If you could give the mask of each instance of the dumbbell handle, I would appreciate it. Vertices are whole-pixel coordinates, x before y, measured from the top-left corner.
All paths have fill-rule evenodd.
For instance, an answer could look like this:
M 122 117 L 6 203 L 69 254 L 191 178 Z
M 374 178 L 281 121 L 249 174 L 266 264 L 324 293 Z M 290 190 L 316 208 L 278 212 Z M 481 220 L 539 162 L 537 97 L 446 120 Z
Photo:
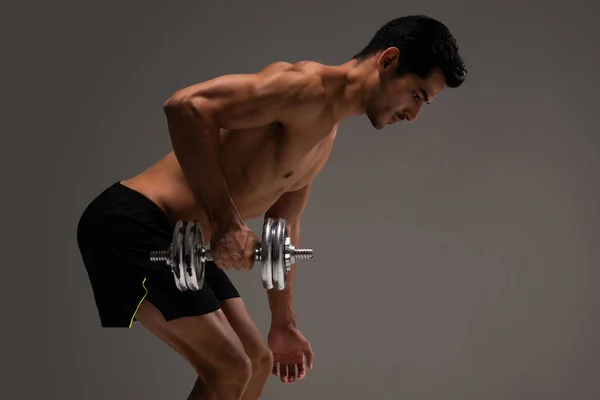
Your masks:
M 296 259 L 311 259 L 313 256 L 313 249 L 297 249 L 291 246 L 289 254 L 292 257 Z M 162 250 L 158 251 L 151 251 L 150 258 L 152 262 L 167 262 L 170 258 L 170 250 Z M 212 255 L 210 249 L 202 246 L 199 250 L 199 256 L 202 261 L 213 261 Z M 258 247 L 254 252 L 254 262 L 261 261 L 262 248 Z
M 152 251 L 150 255 L 151 261 L 156 262 L 164 262 L 169 260 L 170 250 L 164 250 L 160 251 Z M 212 254 L 209 248 L 203 247 L 199 249 L 198 255 L 202 261 L 213 261 Z M 260 247 L 254 250 L 254 261 L 260 261 L 260 252 L 261 250 Z

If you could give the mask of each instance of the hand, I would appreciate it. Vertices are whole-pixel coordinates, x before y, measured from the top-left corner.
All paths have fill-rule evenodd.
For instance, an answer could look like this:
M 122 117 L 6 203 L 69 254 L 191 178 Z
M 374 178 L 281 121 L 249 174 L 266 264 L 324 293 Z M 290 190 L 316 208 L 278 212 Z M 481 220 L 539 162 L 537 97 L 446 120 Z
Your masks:
M 231 268 L 249 270 L 253 268 L 255 260 L 255 250 L 260 244 L 259 240 L 242 220 L 235 221 L 235 223 L 213 229 L 210 245 L 212 258 L 218 268 Z
M 272 374 L 280 377 L 281 381 L 285 383 L 292 383 L 296 380 L 296 376 L 300 380 L 306 376 L 306 366 L 307 365 L 309 369 L 313 368 L 314 355 L 310 343 L 295 326 L 289 326 L 285 327 L 271 327 L 268 337 L 268 344 L 274 356 L 274 361 Z M 306 357 L 306 365 L 305 364 L 304 357 Z

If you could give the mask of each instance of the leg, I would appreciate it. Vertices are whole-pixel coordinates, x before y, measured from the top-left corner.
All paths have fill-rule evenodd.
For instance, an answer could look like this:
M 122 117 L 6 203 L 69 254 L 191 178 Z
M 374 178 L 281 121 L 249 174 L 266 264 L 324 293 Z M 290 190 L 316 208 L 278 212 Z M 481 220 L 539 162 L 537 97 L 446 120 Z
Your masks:
M 259 399 L 273 366 L 273 355 L 261 336 L 260 332 L 252 320 L 240 295 L 224 270 L 219 269 L 213 262 L 207 262 L 205 268 L 206 280 L 209 284 L 219 305 L 234 331 L 242 343 L 244 349 L 252 364 L 252 376 L 242 399 L 246 400 Z
M 242 344 L 221 310 L 216 311 L 200 316 L 178 318 L 167 322 L 161 313 L 149 300 L 144 300 L 141 304 L 136 315 L 136 320 L 158 338 L 177 352 L 188 361 L 198 374 L 198 379 L 188 399 L 192 400 L 211 399 L 227 400 L 232 399 L 241 399 L 251 378 L 252 370 L 251 361 L 245 352 Z
M 252 320 L 241 298 L 232 298 L 221 301 L 220 305 L 231 326 L 241 341 L 242 345 L 252 364 L 252 374 L 249 382 L 243 397 L 244 400 L 250 400 L 259 399 L 265 385 L 270 375 L 273 365 L 273 355 L 265 342 L 262 338 L 260 332 Z
M 172 227 L 163 212 L 150 199 L 116 182 L 96 198 L 85 210 L 80 219 L 77 230 L 77 240 L 85 266 L 89 276 L 102 327 L 129 327 L 137 320 L 152 333 L 184 357 L 196 371 L 199 377 L 189 399 L 241 399 L 251 376 L 251 362 L 242 344 L 219 307 L 219 303 L 208 282 L 203 289 L 197 292 L 181 292 L 177 290 L 169 270 L 151 263 L 149 257 L 150 251 L 169 247 L 172 239 Z M 228 289 L 229 296 L 235 295 L 235 290 Z

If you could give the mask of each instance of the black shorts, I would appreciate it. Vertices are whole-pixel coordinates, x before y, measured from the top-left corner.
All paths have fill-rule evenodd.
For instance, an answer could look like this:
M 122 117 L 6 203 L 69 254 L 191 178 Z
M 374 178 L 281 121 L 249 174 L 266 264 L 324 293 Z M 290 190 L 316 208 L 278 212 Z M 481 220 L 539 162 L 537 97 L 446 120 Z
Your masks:
M 150 251 L 169 249 L 172 239 L 174 227 L 163 210 L 147 197 L 134 190 L 116 182 L 97 196 L 87 207 L 80 217 L 77 229 L 77 240 L 82 259 L 88 274 L 102 327 L 131 327 L 140 304 L 145 299 L 159 309 L 167 321 L 183 317 L 203 315 L 218 310 L 220 301 L 240 296 L 238 292 L 224 271 L 211 262 L 206 262 L 205 281 L 202 290 L 181 292 L 177 289 L 173 275 L 167 265 L 150 261 Z

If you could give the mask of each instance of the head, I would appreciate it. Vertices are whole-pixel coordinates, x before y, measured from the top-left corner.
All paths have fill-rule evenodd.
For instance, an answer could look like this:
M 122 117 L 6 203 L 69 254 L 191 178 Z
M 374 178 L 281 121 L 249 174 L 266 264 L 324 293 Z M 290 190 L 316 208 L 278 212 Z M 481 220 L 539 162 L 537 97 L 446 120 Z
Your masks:
M 458 45 L 446 26 L 434 19 L 423 15 L 401 17 L 388 22 L 379 29 L 365 48 L 352 58 L 356 63 L 369 65 L 366 87 L 366 114 L 375 128 L 379 129 L 402 120 L 415 121 L 424 105 L 431 103 L 446 87 L 457 88 L 464 82 L 466 75 L 466 68 L 458 50 Z

